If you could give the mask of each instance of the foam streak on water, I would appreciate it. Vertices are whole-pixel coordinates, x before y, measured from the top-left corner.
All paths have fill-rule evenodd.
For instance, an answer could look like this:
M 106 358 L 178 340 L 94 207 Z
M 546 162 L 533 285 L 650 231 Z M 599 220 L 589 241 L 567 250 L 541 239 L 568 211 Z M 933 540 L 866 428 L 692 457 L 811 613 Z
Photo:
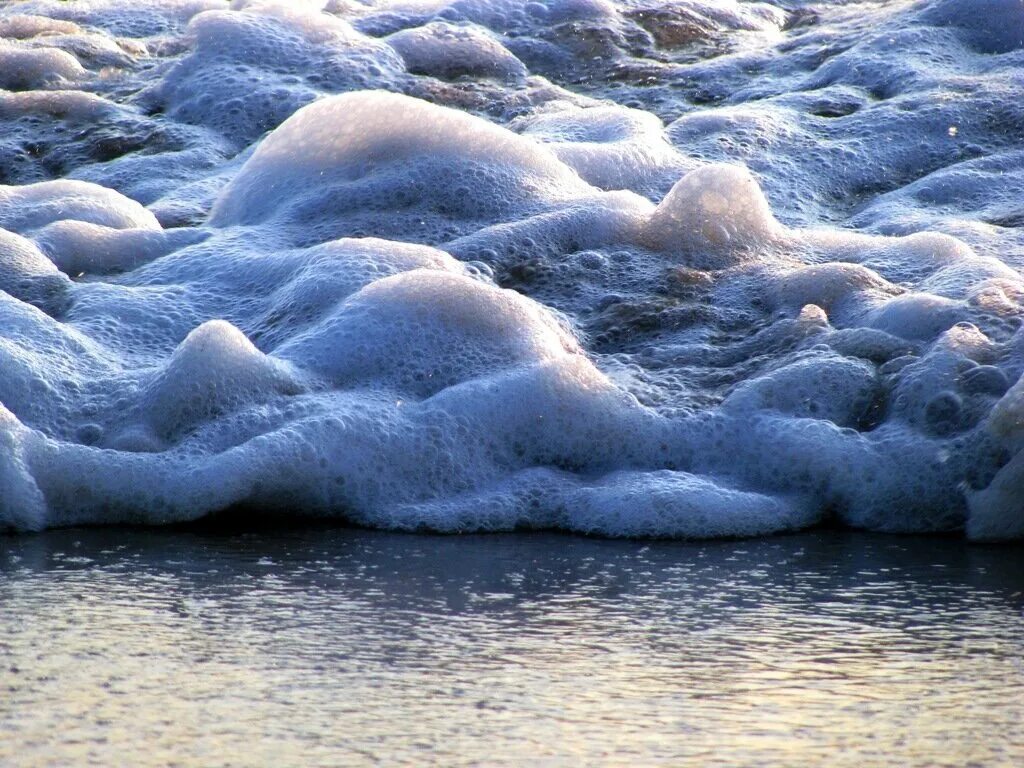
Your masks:
M 335 517 L 379 528 L 448 531 L 551 528 L 603 534 L 684 537 L 754 535 L 806 527 L 825 520 L 881 531 L 961 531 L 978 540 L 1024 536 L 1024 207 L 1024 8 L 1018 0 L 875 2 L 593 0 L 372 2 L 25 0 L 0 7 L 0 528 L 23 530 L 87 523 L 188 521 L 226 510 Z

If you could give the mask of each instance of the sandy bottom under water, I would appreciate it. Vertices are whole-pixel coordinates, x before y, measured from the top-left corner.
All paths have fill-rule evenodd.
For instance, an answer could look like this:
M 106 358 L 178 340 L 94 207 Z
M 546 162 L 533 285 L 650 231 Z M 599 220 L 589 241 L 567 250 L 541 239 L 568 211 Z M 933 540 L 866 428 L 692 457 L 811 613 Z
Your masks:
M 0 559 L 0 764 L 26 766 L 67 764 L 122 765 L 553 764 L 783 764 L 1019 765 L 1024 756 L 1024 547 L 974 547 L 957 540 L 895 537 L 826 531 L 752 541 L 709 543 L 608 541 L 549 534 L 437 537 L 307 527 L 249 532 L 74 529 L 2 540 Z

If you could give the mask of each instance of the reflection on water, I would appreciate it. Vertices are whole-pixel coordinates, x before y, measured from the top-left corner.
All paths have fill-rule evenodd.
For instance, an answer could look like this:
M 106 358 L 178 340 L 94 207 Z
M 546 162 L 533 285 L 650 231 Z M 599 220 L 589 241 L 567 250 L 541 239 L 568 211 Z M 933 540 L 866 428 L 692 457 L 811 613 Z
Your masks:
M 0 764 L 197 765 L 388 763 L 501 764 L 749 764 L 754 762 L 917 765 L 1011 764 L 1024 758 L 1024 547 L 969 547 L 958 541 L 825 532 L 755 541 L 698 543 L 604 541 L 545 534 L 438 537 L 313 528 L 249 533 L 73 530 L 0 540 Z

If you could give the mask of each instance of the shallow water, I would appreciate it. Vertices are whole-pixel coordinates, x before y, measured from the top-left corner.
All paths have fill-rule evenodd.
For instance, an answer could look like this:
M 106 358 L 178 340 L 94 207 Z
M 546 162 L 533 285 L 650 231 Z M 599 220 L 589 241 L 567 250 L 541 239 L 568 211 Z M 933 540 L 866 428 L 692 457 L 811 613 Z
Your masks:
M 607 541 L 548 534 L 436 537 L 335 529 L 270 530 L 245 533 L 73 529 L 5 540 L 0 555 L 0 765 L 184 765 L 489 764 L 649 764 L 1019 765 L 1024 756 L 1024 551 L 1020 546 L 980 547 L 949 539 L 905 538 L 829 531 L 739 542 L 691 543 Z

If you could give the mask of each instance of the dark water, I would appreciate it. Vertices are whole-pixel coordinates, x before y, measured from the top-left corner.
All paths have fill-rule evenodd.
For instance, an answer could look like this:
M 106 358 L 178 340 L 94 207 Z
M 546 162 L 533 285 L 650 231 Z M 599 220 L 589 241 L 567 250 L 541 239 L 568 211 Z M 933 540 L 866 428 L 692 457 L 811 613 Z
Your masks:
M 569 764 L 1020 765 L 1024 755 L 1024 547 L 972 547 L 960 541 L 823 532 L 753 541 L 691 544 L 592 540 L 550 534 L 435 537 L 314 528 L 241 533 L 79 529 L 0 539 L 0 765 L 104 765 Z

